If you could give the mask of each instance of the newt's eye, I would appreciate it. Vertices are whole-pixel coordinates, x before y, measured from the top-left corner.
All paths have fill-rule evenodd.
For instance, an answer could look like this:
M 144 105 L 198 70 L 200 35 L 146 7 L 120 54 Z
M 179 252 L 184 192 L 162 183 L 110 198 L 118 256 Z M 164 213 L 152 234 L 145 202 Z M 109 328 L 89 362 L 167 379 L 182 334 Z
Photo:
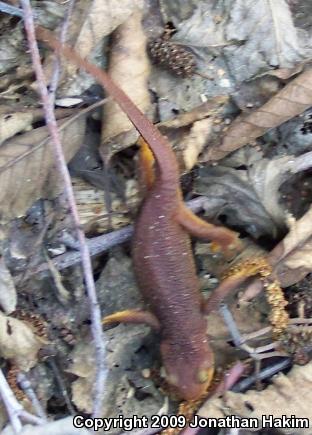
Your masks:
M 214 371 L 213 368 L 210 368 L 206 369 L 200 369 L 197 374 L 197 378 L 199 383 L 203 383 L 210 382 L 213 376 Z

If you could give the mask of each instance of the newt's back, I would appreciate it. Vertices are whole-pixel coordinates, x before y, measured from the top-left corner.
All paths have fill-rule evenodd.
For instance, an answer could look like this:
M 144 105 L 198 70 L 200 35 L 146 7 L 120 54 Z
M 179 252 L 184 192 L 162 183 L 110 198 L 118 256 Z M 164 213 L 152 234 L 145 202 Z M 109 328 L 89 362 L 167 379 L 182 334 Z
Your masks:
M 182 227 L 175 219 L 175 215 L 178 211 L 181 202 L 179 189 L 174 189 L 165 184 L 161 180 L 157 180 L 143 203 L 141 210 L 136 222 L 132 248 L 134 266 L 138 283 L 147 304 L 159 321 L 161 326 L 161 351 L 163 361 L 170 383 L 176 385 L 185 398 L 198 397 L 198 392 L 202 390 L 207 379 L 204 375 L 212 365 L 212 353 L 208 345 L 206 335 L 206 321 L 201 312 L 201 297 L 191 247 L 190 237 Z

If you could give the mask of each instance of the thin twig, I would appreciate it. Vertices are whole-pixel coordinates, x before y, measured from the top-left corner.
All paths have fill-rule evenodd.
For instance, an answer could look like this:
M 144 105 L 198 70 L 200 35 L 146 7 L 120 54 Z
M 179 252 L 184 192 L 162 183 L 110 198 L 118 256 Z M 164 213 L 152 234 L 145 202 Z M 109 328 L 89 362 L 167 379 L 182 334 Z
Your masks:
M 276 348 L 279 342 L 272 342 L 266 345 L 257 347 L 254 348 L 246 344 L 246 337 L 243 337 L 240 333 L 231 312 L 225 303 L 220 305 L 219 311 L 222 316 L 224 321 L 226 324 L 234 342 L 235 346 L 247 352 L 252 358 L 256 360 L 260 360 L 271 357 L 276 356 L 285 356 L 285 353 L 273 351 L 275 352 L 265 353 L 272 350 Z
M 56 362 L 54 358 L 51 358 L 47 361 L 50 366 L 52 370 L 57 383 L 61 393 L 63 397 L 69 412 L 71 415 L 75 415 L 75 411 L 72 404 L 68 394 L 68 392 L 63 379 L 60 373 L 60 371 Z
M 227 305 L 223 303 L 222 303 L 219 308 L 219 312 L 222 316 L 225 323 L 231 335 L 233 341 L 236 347 L 240 347 L 243 343 L 244 341 L 239 331 L 235 321 Z
M 239 382 L 233 387 L 232 391 L 237 392 L 241 392 L 247 390 L 255 381 L 259 380 L 263 380 L 272 377 L 273 375 L 290 366 L 292 362 L 291 358 L 286 358 L 281 361 L 269 367 L 267 367 L 259 372 L 258 374 L 254 374 L 246 378 Z
M 23 13 L 22 9 L 10 5 L 4 2 L 0 1 L 0 11 L 8 14 L 17 16 L 22 18 L 23 17 Z
M 51 104 L 54 104 L 56 91 L 58 86 L 59 79 L 61 70 L 60 58 L 59 54 L 55 53 L 54 55 L 55 57 L 50 81 L 49 90 L 50 97 L 51 101 Z M 68 30 L 70 17 L 73 11 L 76 0 L 70 0 L 62 25 L 59 39 L 63 44 L 66 40 L 66 35 Z
M 249 333 L 245 333 L 242 338 L 244 342 L 251 340 L 258 339 L 261 337 L 259 336 L 265 335 L 271 333 L 272 329 L 272 328 L 270 325 L 259 330 Z
M 91 239 L 87 239 L 87 242 L 91 257 L 102 253 L 116 246 L 128 241 L 132 237 L 133 231 L 133 226 L 131 225 L 125 227 L 100 236 L 95 237 Z M 54 258 L 52 261 L 54 265 L 59 271 L 79 263 L 81 260 L 81 253 L 75 251 L 73 252 L 67 252 Z M 202 209 L 207 200 L 207 197 L 200 197 L 189 201 L 185 204 L 194 212 L 198 212 Z M 47 264 L 45 263 L 36 268 L 32 273 L 40 273 L 48 270 Z
M 3 401 L 9 417 L 9 419 L 15 432 L 18 433 L 22 430 L 22 424 L 19 418 L 19 415 L 22 409 L 23 409 L 15 397 L 10 387 L 5 378 L 1 369 L 0 370 L 0 394 Z
M 31 383 L 27 377 L 25 373 L 19 372 L 17 376 L 17 381 L 19 385 L 25 393 L 31 402 L 34 410 L 39 417 L 46 421 L 47 417 L 41 404 L 35 392 L 32 387 Z
M 246 370 L 246 365 L 239 361 L 236 364 L 227 371 L 225 373 L 222 380 L 218 386 L 217 387 L 212 397 L 215 397 L 223 395 L 226 391 L 231 390 L 238 380 Z
M 13 428 L 16 433 L 21 432 L 23 426 L 20 420 L 37 425 L 41 425 L 45 423 L 45 419 L 39 417 L 31 414 L 29 412 L 25 411 L 21 404 L 17 400 L 6 379 L 1 369 L 0 370 L 0 395 L 3 401 Z
M 106 251 L 113 247 L 125 242 L 129 240 L 133 233 L 133 227 L 134 226 L 130 225 L 123 228 L 91 239 L 87 239 L 87 243 L 89 248 L 90 255 L 93 256 L 97 255 Z M 71 251 L 58 256 L 52 260 L 53 264 L 58 270 L 62 270 L 74 265 L 80 263 L 81 259 L 81 253 L 78 251 Z M 44 272 L 48 270 L 48 265 L 45 263 L 34 269 L 33 273 L 39 273 Z
M 47 126 L 51 136 L 51 141 L 58 168 L 63 178 L 65 191 L 80 245 L 81 259 L 84 277 L 90 305 L 91 315 L 91 329 L 95 346 L 96 358 L 96 377 L 94 385 L 93 410 L 93 417 L 101 417 L 102 402 L 104 391 L 104 383 L 107 375 L 107 371 L 105 363 L 106 349 L 106 343 L 101 324 L 101 314 L 96 292 L 88 246 L 80 224 L 79 216 L 69 173 L 64 156 L 53 108 L 47 88 L 45 79 L 40 59 L 40 56 L 35 35 L 35 30 L 33 16 L 31 6 L 29 0 L 20 0 L 24 13 L 25 28 L 39 90 L 43 106 L 45 113 Z
M 35 425 L 41 425 L 45 424 L 46 420 L 34 415 L 23 409 L 22 409 L 19 414 L 21 418 L 25 423 L 29 423 Z

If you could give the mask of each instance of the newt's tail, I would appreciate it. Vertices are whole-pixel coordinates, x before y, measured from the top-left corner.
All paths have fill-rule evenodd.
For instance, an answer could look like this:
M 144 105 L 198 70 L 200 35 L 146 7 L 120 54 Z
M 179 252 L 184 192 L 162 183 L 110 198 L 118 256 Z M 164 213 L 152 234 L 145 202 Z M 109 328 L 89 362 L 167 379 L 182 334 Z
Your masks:
M 109 95 L 113 97 L 116 102 L 127 115 L 135 127 L 149 145 L 154 155 L 160 171 L 163 181 L 171 185 L 179 183 L 179 175 L 178 166 L 170 144 L 168 141 L 140 110 L 117 84 L 113 81 L 105 71 L 90 63 L 84 59 L 74 50 L 67 45 L 62 43 L 48 30 L 40 26 L 36 26 L 36 35 L 38 39 L 44 42 L 71 61 L 89 73 L 102 85 Z

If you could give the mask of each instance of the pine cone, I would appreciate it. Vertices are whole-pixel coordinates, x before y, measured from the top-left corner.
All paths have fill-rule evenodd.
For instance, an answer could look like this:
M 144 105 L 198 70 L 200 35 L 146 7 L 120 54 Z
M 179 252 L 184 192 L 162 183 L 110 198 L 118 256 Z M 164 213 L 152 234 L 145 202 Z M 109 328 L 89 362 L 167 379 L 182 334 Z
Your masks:
M 163 37 L 159 37 L 149 43 L 148 48 L 150 56 L 154 63 L 162 66 L 177 76 L 185 78 L 190 77 L 195 74 L 196 68 L 196 61 L 194 55 L 189 51 L 182 46 L 176 44 L 170 41 Z

